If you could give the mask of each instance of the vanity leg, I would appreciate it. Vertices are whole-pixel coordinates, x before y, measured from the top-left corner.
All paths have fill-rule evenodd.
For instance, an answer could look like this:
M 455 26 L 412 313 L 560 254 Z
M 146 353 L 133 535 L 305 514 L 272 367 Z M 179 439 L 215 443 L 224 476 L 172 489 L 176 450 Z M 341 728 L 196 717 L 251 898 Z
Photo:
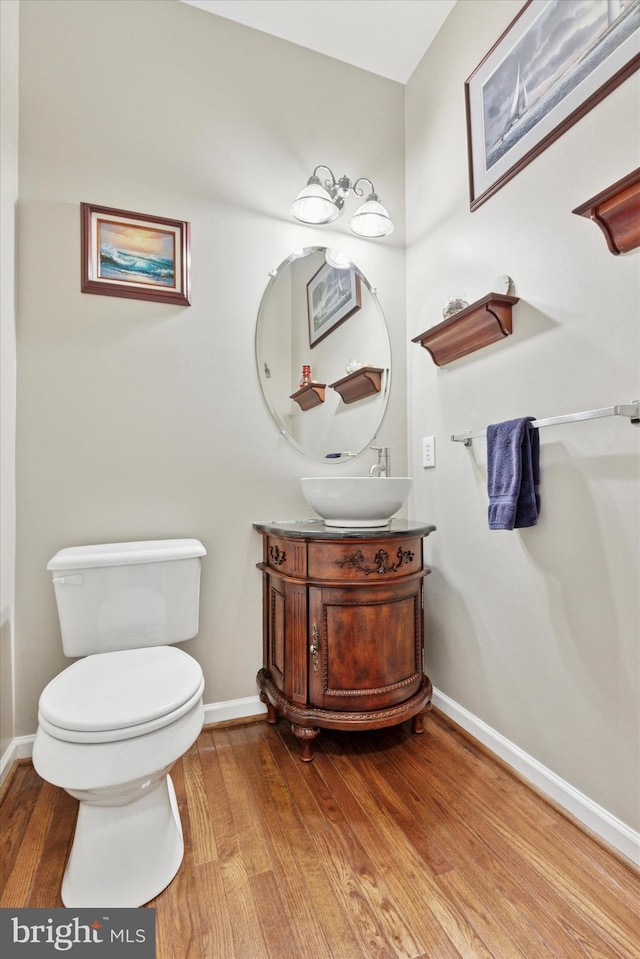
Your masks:
M 424 721 L 427 710 L 426 709 L 415 715 L 412 719 L 412 733 L 417 735 L 424 734 Z
M 313 747 L 315 738 L 319 735 L 320 729 L 316 727 L 303 727 L 291 722 L 291 729 L 299 744 L 299 759 L 303 762 L 311 762 L 313 759 Z
M 267 723 L 272 724 L 276 724 L 278 721 L 278 715 L 276 710 L 264 691 L 261 691 L 259 695 L 260 700 L 267 706 Z

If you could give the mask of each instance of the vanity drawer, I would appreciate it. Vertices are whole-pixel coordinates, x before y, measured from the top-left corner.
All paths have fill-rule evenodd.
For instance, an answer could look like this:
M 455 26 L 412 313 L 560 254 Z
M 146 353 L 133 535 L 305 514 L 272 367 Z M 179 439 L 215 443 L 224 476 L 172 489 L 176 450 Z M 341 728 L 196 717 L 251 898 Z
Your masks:
M 307 545 L 305 541 L 273 536 L 267 536 L 266 540 L 264 561 L 267 566 L 287 576 L 300 577 L 306 577 L 307 571 Z
M 404 537 L 383 539 L 373 542 L 369 539 L 363 542 L 355 541 L 336 543 L 313 542 L 309 544 L 308 563 L 308 577 L 314 580 L 348 582 L 353 581 L 370 583 L 377 580 L 391 580 L 419 572 L 423 569 L 422 552 L 422 540 L 420 536 L 410 538 Z

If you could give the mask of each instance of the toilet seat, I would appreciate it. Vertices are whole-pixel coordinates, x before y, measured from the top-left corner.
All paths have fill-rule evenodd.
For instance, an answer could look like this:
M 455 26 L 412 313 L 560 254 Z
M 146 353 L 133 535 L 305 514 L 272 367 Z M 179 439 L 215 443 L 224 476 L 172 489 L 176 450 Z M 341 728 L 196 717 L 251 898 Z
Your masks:
M 194 707 L 202 696 L 204 685 L 202 670 L 196 660 L 181 650 L 170 646 L 115 651 L 88 656 L 72 664 L 49 683 L 40 697 L 38 719 L 42 728 L 56 739 L 74 743 L 107 743 L 138 737 L 170 725 Z

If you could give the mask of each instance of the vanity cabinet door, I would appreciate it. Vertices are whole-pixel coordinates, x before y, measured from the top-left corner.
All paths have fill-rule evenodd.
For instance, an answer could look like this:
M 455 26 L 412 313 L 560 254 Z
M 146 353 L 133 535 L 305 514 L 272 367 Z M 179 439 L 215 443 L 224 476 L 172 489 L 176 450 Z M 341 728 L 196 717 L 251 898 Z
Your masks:
M 275 575 L 265 575 L 265 664 L 275 686 L 292 702 L 305 704 L 307 696 L 307 592 L 305 586 L 293 583 Z
M 312 706 L 341 711 L 364 711 L 383 708 L 403 702 L 419 690 L 422 678 L 423 621 L 422 614 L 422 574 L 401 584 L 348 587 L 309 587 L 309 701 Z

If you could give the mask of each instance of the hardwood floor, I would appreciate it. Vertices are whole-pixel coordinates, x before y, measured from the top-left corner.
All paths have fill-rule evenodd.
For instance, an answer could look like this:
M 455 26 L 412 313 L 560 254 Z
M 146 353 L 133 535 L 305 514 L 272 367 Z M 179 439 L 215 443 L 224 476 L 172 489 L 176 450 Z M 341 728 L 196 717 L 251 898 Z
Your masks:
M 172 772 L 185 834 L 186 856 L 176 879 L 150 905 L 156 908 L 157 959 L 546 959 L 638 959 L 640 940 L 640 874 L 594 841 L 434 712 L 428 715 L 423 736 L 412 736 L 409 724 L 369 733 L 321 732 L 314 762 L 306 765 L 297 759 L 297 746 L 286 722 L 208 728 Z M 19 766 L 0 807 L 2 819 L 1 906 L 60 906 L 59 890 L 77 805 L 64 791 L 42 782 L 29 764 Z

